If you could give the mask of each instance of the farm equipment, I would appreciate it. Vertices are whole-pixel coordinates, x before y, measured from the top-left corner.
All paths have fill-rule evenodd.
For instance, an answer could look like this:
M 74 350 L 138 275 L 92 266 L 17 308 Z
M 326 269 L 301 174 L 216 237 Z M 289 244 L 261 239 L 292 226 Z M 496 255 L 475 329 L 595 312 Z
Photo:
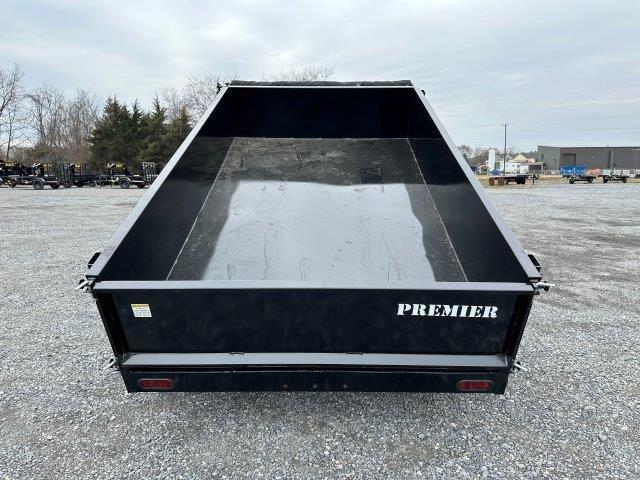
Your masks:
M 120 372 L 129 391 L 379 391 L 504 392 L 535 295 L 551 286 L 541 280 L 540 265 L 526 254 L 489 199 L 419 89 L 409 82 L 301 83 L 233 82 L 224 88 L 102 253 L 96 253 L 77 289 L 90 292 L 96 300 Z

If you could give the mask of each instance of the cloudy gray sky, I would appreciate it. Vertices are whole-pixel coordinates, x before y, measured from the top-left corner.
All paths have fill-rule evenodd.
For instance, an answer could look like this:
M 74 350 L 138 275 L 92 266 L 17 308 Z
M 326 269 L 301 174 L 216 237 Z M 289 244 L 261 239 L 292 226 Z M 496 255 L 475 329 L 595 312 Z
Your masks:
M 509 145 L 523 150 L 541 144 L 640 144 L 640 1 L 511 0 L 420 0 L 400 2 L 358 1 L 174 1 L 3 0 L 0 36 L 0 66 L 20 62 L 32 86 L 47 80 L 70 92 L 79 87 L 93 89 L 101 95 L 116 94 L 124 100 L 142 99 L 146 103 L 162 86 L 182 86 L 189 77 L 208 73 L 235 73 L 241 78 L 257 80 L 286 68 L 316 65 L 334 66 L 336 80 L 385 79 L 410 79 L 423 89 L 456 142 L 480 146 L 502 143 L 502 122 L 509 122 Z

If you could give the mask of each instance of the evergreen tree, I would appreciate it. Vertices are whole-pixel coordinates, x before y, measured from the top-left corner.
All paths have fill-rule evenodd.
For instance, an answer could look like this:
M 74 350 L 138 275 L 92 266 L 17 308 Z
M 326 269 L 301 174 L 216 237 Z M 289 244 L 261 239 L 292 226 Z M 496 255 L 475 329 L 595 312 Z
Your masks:
M 161 105 L 157 96 L 153 99 L 152 111 L 145 116 L 144 121 L 144 139 L 139 157 L 140 162 L 166 162 L 166 148 L 165 143 L 166 127 L 165 123 L 166 119 L 165 109 Z
M 131 142 L 132 122 L 132 115 L 126 105 L 120 103 L 116 97 L 108 97 L 102 116 L 98 121 L 89 138 L 89 144 L 92 160 L 99 168 L 103 168 L 110 163 L 123 163 L 130 164 L 134 159 L 137 153 Z
M 127 135 L 127 139 L 129 143 L 129 156 L 135 162 L 139 161 L 140 155 L 144 147 L 146 133 L 145 130 L 145 114 L 141 109 L 137 100 L 132 105 L 131 113 Z
M 116 97 L 108 97 L 102 114 L 90 136 L 89 143 L 92 160 L 99 169 L 103 169 L 109 163 L 125 163 L 131 171 L 139 170 L 139 162 L 147 162 L 166 163 L 184 140 L 191 129 L 190 120 L 186 107 L 181 108 L 178 115 L 168 121 L 166 111 L 157 97 L 153 100 L 151 112 L 145 113 L 140 107 L 138 101 L 133 102 L 130 110 L 126 105 L 119 102 Z
M 190 120 L 186 107 L 184 105 L 180 110 L 179 114 L 169 122 L 166 132 L 165 139 L 166 158 L 165 162 L 172 156 L 182 143 L 189 133 L 191 129 Z
M 102 117 L 96 123 L 96 125 L 89 138 L 89 145 L 92 159 L 95 164 L 104 166 L 106 163 L 110 162 L 113 156 L 111 149 L 116 135 L 117 125 L 117 119 L 120 109 L 120 105 L 115 97 L 109 97 L 104 108 Z

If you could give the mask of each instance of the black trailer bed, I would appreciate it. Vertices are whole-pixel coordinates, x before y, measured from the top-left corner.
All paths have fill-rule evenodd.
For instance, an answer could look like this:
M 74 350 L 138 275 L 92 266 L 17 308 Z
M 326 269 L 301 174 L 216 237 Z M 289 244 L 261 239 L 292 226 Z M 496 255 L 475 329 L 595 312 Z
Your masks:
M 84 285 L 93 293 L 128 391 L 326 390 L 503 392 L 542 276 L 509 230 L 419 90 L 407 82 L 334 84 L 269 84 L 240 82 L 226 86 L 158 177 L 102 254 L 93 259 Z
M 169 280 L 281 280 L 361 282 L 366 281 L 466 281 L 464 274 L 407 139 L 326 139 L 234 138 L 218 175 L 168 276 Z

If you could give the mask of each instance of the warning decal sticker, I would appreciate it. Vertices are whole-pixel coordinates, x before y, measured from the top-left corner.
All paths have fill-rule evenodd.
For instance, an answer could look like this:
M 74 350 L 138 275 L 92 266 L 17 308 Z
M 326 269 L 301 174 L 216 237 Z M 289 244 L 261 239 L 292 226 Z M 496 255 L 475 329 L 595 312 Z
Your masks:
M 134 316 L 134 317 L 141 318 L 148 318 L 152 317 L 150 309 L 149 304 L 131 304 L 132 309 Z

